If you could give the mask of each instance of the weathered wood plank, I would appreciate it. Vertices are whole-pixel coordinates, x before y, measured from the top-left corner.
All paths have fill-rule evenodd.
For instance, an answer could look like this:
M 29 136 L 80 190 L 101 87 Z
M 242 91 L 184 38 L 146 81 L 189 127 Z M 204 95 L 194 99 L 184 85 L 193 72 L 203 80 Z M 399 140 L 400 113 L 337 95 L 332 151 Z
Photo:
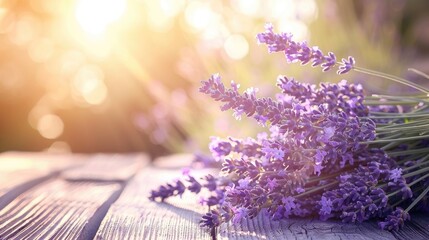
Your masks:
M 412 218 L 411 221 L 406 223 L 406 224 L 402 230 L 393 232 L 393 235 L 398 239 L 407 240 L 414 239 L 412 240 L 421 239 L 429 239 L 429 214 L 427 213 L 413 213 L 411 214 Z
M 64 159 L 57 155 L 53 156 L 44 154 L 7 154 L 8 158 L 3 158 L 0 164 L 4 174 L 0 175 L 5 180 L 9 177 L 14 177 L 12 181 L 2 181 L 9 192 L 15 192 L 18 187 L 14 182 L 20 183 L 31 179 L 32 183 L 36 177 L 43 176 L 43 181 L 52 179 L 46 183 L 37 182 L 38 186 L 33 185 L 27 188 L 25 193 L 11 195 L 6 193 L 5 207 L 0 212 L 0 239 L 44 239 L 48 238 L 59 239 L 69 238 L 74 239 L 92 239 L 111 204 L 117 200 L 125 185 L 125 181 L 132 177 L 140 168 L 150 161 L 145 154 L 114 154 L 80 155 L 67 155 L 68 162 L 75 167 L 61 172 L 67 164 L 62 163 Z M 85 158 L 82 162 L 80 158 Z M 49 158 L 49 161 L 43 161 Z
M 0 154 L 0 195 L 6 191 L 21 183 L 31 180 L 31 179 L 46 175 L 59 170 L 78 164 L 78 159 L 77 155 L 75 161 L 71 161 L 71 155 L 56 155 L 41 153 L 36 154 L 15 152 L 8 152 Z
M 175 177 L 180 176 L 180 171 L 160 169 L 155 167 L 149 167 L 141 171 L 128 185 L 116 203 L 112 206 L 101 225 L 99 231 L 97 232 L 96 239 L 210 239 L 210 236 L 203 230 L 199 228 L 198 223 L 202 213 L 207 209 L 197 205 L 197 197 L 191 194 L 186 194 L 181 198 L 172 198 L 166 203 L 157 203 L 149 201 L 147 198 L 151 189 L 155 188 L 160 184 L 170 180 Z
M 148 201 L 146 197 L 151 189 L 179 176 L 181 167 L 189 165 L 190 156 L 177 156 L 173 157 L 163 158 L 159 162 L 155 162 L 156 166 L 149 169 L 144 169 L 126 188 L 116 203 L 112 206 L 97 232 L 96 239 L 120 239 L 124 238 L 135 239 L 154 239 L 158 238 L 179 239 L 197 239 L 201 238 L 210 239 L 209 234 L 199 229 L 198 222 L 202 214 L 207 210 L 196 203 L 196 197 L 189 195 L 184 195 L 182 199 L 178 198 L 171 198 L 165 203 L 156 203 Z M 429 239 L 426 235 L 429 231 L 421 229 L 424 221 L 417 219 L 416 223 L 411 222 L 399 234 L 380 230 L 375 222 L 368 222 L 361 224 L 346 224 L 339 221 L 321 221 L 317 219 L 293 219 L 278 221 L 272 221 L 265 216 L 261 215 L 251 220 L 245 220 L 239 225 L 226 224 L 220 227 L 217 232 L 217 239 L 235 239 L 239 240 L 262 239 L 344 239 L 356 240 L 375 239 L 406 239 L 406 236 L 412 236 L 416 239 Z
M 336 239 L 359 240 L 384 239 L 399 239 L 403 240 L 418 239 L 429 239 L 429 215 L 423 214 L 413 213 L 411 221 L 406 222 L 405 226 L 399 231 L 390 232 L 379 229 L 375 221 L 353 224 L 343 223 L 337 220 L 323 221 L 316 219 L 299 219 L 295 218 L 279 221 L 271 221 L 265 216 L 261 215 L 251 220 L 243 220 L 241 224 L 237 226 L 232 224 L 222 225 L 219 230 L 217 236 L 218 239 L 235 239 L 239 240 L 268 239 L 308 239 L 327 240 Z
M 127 180 L 137 173 L 140 168 L 149 163 L 149 157 L 144 154 L 97 154 L 89 157 L 83 166 L 65 171 L 61 174 L 64 179 L 75 181 L 122 181 Z
M 234 225 L 230 224 L 221 226 L 217 236 L 220 239 L 278 239 L 319 239 L 323 240 L 340 239 L 360 240 L 379 239 L 396 239 L 394 235 L 387 231 L 380 230 L 374 222 L 358 224 L 346 224 L 339 221 L 322 221 L 315 219 L 298 219 L 294 218 L 280 221 L 271 221 L 266 217 L 261 215 L 251 220 L 243 220 L 240 225 Z
M 181 175 L 181 168 L 189 165 L 191 158 L 184 155 L 164 158 L 152 165 L 138 170 L 148 162 L 146 156 L 128 155 L 98 155 L 90 158 L 87 163 L 67 171 L 60 175 L 51 176 L 32 188 L 10 200 L 8 205 L 0 210 L 0 239 L 148 239 L 211 239 L 209 233 L 199 228 L 198 222 L 207 209 L 197 204 L 197 197 L 191 194 L 186 194 L 181 198 L 171 198 L 165 203 L 152 202 L 147 199 L 150 190 Z M 292 219 L 281 221 L 271 221 L 266 217 L 260 216 L 252 220 L 245 220 L 239 225 L 223 225 L 217 232 L 217 239 L 348 239 L 352 240 L 365 239 L 429 239 L 429 217 L 423 214 L 412 217 L 413 221 L 407 223 L 404 229 L 398 232 L 380 231 L 374 222 L 359 224 L 345 224 L 338 221 L 323 222 L 316 219 Z M 17 186 L 13 182 L 26 182 L 24 174 L 30 174 L 32 179 L 35 175 L 25 167 L 26 163 L 13 162 L 4 165 L 10 169 L 2 168 L 2 155 L 0 155 L 0 178 L 7 181 L 15 175 L 19 179 L 0 183 L 9 192 Z M 58 169 L 47 163 L 46 167 L 33 166 L 46 174 L 56 170 L 60 171 L 65 164 L 58 164 Z M 203 174 L 208 172 L 199 171 L 194 173 Z M 137 176 L 132 177 L 138 171 Z
M 78 155 L 73 156 L 73 160 L 71 155 L 65 155 L 42 153 L 7 152 L 0 154 L 0 210 L 20 194 L 42 182 L 54 177 L 62 170 L 74 167 L 80 164 L 82 158 Z
M 94 235 L 96 230 L 91 225 L 91 221 L 99 208 L 116 193 L 121 191 L 121 185 L 117 183 L 99 182 L 68 182 L 61 179 L 55 179 L 42 184 L 27 192 L 21 195 L 0 211 L 0 239 L 88 239 L 88 236 Z M 94 230 L 94 234 L 90 233 Z

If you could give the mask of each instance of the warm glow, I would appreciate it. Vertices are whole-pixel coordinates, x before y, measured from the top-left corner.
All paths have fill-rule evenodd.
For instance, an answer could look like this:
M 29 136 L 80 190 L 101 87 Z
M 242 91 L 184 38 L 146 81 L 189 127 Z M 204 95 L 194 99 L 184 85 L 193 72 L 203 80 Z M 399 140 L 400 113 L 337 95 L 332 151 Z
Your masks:
M 187 7 L 185 11 L 185 18 L 187 23 L 192 27 L 197 30 L 202 30 L 208 26 L 213 22 L 216 17 L 216 16 L 213 12 L 208 4 L 203 2 L 195 1 L 196 2 L 191 2 Z
M 99 35 L 105 32 L 105 31 L 110 24 L 117 20 L 122 16 L 125 11 L 127 5 L 126 0 L 78 0 L 76 7 L 75 17 L 80 25 L 84 31 L 92 35 Z
M 54 50 L 52 41 L 49 39 L 36 39 L 35 41 L 31 42 L 28 48 L 28 53 L 30 57 L 33 61 L 43 63 L 41 62 L 46 62 L 53 54 Z
M 230 58 L 236 60 L 244 58 L 248 53 L 249 49 L 249 45 L 246 39 L 241 35 L 232 35 L 226 39 L 224 46 L 225 51 Z
M 63 141 L 55 141 L 50 147 L 46 149 L 47 152 L 54 153 L 66 153 L 71 152 L 71 149 L 68 143 Z
M 63 121 L 57 115 L 51 114 L 47 114 L 40 118 L 37 125 L 37 129 L 42 136 L 47 139 L 55 139 L 59 137 L 63 132 L 64 126 Z
M 231 2 L 232 6 L 238 11 L 244 14 L 252 16 L 257 15 L 258 11 L 262 8 L 261 7 L 262 2 L 259 0 L 235 0 Z
M 81 68 L 78 72 L 73 80 L 73 85 L 78 95 L 80 95 L 86 103 L 93 105 L 98 105 L 103 103 L 106 98 L 108 93 L 106 85 L 104 83 L 102 70 L 95 66 L 86 66 Z
M 294 38 L 300 41 L 304 40 L 304 39 L 308 38 L 308 29 L 307 25 L 303 22 L 299 20 L 282 19 L 278 21 L 277 25 L 279 30 L 285 32 L 289 32 L 293 34 Z

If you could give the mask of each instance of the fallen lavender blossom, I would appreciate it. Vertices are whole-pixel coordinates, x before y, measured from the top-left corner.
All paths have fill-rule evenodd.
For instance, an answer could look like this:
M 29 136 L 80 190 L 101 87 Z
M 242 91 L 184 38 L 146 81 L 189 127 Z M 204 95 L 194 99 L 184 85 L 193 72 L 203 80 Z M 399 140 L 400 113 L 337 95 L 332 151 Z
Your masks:
M 274 33 L 272 25 L 266 25 L 266 31 L 257 35 L 258 42 L 267 45 L 270 52 L 284 52 L 287 61 L 320 66 L 326 71 L 338 66 L 337 74 L 344 74 L 352 70 L 396 81 L 421 91 L 425 95 L 405 96 L 365 96 L 361 85 L 348 83 L 344 80 L 337 84 L 325 83 L 318 86 L 302 83 L 281 75 L 276 81 L 281 93 L 275 98 L 258 98 L 254 87 L 240 93 L 238 84 L 232 82 L 230 88 L 226 87 L 217 73 L 202 83 L 201 92 L 222 103 L 221 110 L 232 110 L 234 116 L 239 119 L 244 115 L 255 119 L 258 124 L 266 127 L 267 131 L 259 133 L 255 138 L 237 139 L 230 137 L 226 139 L 212 138 L 209 148 L 215 160 L 222 164 L 219 177 L 209 175 L 200 180 L 187 176 L 184 180 L 162 186 L 151 192 L 150 200 L 162 200 L 188 191 L 198 193 L 204 188 L 212 194 L 200 202 L 210 207 L 210 211 L 201 218 L 200 226 L 212 229 L 212 234 L 220 224 L 227 222 L 239 223 L 243 218 L 252 218 L 260 214 L 267 214 L 274 220 L 296 217 L 317 216 L 323 220 L 335 218 L 347 222 L 361 222 L 373 219 L 378 219 L 380 228 L 388 230 L 399 230 L 410 217 L 410 211 L 414 209 L 428 210 L 429 174 L 429 119 L 428 90 L 404 79 L 390 75 L 357 67 L 352 56 L 337 63 L 334 53 L 323 54 L 317 47 L 311 47 L 305 42 L 294 42 L 291 33 Z

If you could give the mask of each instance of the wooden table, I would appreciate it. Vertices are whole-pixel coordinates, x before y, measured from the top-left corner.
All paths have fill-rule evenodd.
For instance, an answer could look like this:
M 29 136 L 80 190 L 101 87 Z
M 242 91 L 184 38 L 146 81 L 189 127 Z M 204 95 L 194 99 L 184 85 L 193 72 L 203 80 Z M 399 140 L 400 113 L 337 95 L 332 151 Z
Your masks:
M 190 155 L 179 155 L 161 159 L 152 164 L 145 154 L 133 154 L 55 155 L 44 153 L 30 153 L 8 152 L 0 154 L 0 239 L 155 239 L 211 239 L 208 233 L 198 227 L 198 221 L 206 209 L 196 204 L 197 200 L 195 196 L 186 194 L 181 198 L 170 199 L 165 203 L 150 202 L 147 198 L 149 191 L 157 186 L 180 176 L 182 167 L 189 163 Z M 429 217 L 422 214 L 416 216 L 399 232 L 380 231 L 374 222 L 359 224 L 346 224 L 336 221 L 323 222 L 316 219 L 292 219 L 281 221 L 270 221 L 262 216 L 253 220 L 245 221 L 239 226 L 225 225 L 220 228 L 217 235 L 217 239 L 408 239 L 429 239 Z

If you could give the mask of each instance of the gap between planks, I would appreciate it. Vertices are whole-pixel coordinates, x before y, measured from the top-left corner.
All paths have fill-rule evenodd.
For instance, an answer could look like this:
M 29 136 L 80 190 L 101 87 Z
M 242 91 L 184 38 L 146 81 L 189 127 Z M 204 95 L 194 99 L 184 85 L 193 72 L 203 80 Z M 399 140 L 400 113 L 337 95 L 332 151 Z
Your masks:
M 132 179 L 138 168 L 116 169 L 121 166 L 113 163 L 108 166 L 102 162 L 112 154 L 97 158 L 89 164 L 88 159 L 81 169 L 76 168 L 72 171 L 61 171 L 61 176 L 53 176 L 41 183 L 35 184 L 18 196 L 14 197 L 4 209 L 0 211 L 0 239 L 44 239 L 49 237 L 55 239 L 69 238 L 76 239 L 122 239 L 126 238 L 137 239 L 210 239 L 209 234 L 198 227 L 198 220 L 207 209 L 200 207 L 195 207 L 196 200 L 194 196 L 186 195 L 182 198 L 172 198 L 166 203 L 156 203 L 148 201 L 147 197 L 150 190 L 181 175 L 180 168 L 167 163 L 165 166 L 151 166 L 143 169 Z M 370 239 L 429 239 L 428 228 L 429 219 L 425 216 L 418 217 L 411 222 L 408 222 L 402 231 L 392 233 L 379 230 L 374 223 L 352 224 L 344 224 L 334 221 L 324 222 L 313 219 L 292 219 L 276 222 L 258 215 L 256 219 L 243 221 L 240 226 L 224 225 L 220 228 L 217 235 L 218 239 Z M 98 174 L 90 174 L 96 169 Z
M 113 202 L 118 199 L 129 179 L 131 179 L 137 171 L 149 162 L 148 157 L 142 154 L 124 154 L 118 155 L 106 154 L 87 157 L 80 166 L 73 169 L 65 168 L 54 173 L 50 173 L 35 179 L 15 185 L 10 189 L 6 189 L 5 194 L 0 194 L 0 200 L 4 198 L 4 206 L 0 210 L 0 239 L 43 239 L 48 238 L 60 239 L 64 237 L 76 239 L 92 239 L 97 231 L 100 224 Z M 8 159 L 18 159 L 23 157 L 20 153 L 8 154 Z M 0 169 L 2 169 L 2 163 L 5 163 L 3 154 L 0 154 Z M 26 159 L 34 161 L 31 154 L 23 154 Z M 73 157 L 77 158 L 77 155 L 68 155 Z M 102 194 L 99 189 L 104 189 Z M 18 173 L 12 169 L 12 173 Z M 63 167 L 69 165 L 64 163 Z M 43 196 L 41 201 L 39 196 Z M 74 218 L 79 214 L 79 218 Z M 10 215 L 11 211 L 15 214 Z

